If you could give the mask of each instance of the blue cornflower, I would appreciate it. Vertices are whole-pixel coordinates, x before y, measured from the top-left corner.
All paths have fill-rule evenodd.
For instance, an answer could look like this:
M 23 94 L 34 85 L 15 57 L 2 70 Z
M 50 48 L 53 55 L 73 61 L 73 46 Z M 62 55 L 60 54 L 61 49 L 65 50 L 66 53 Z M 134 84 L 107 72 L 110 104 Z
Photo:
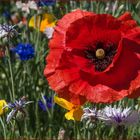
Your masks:
M 25 100 L 28 99 L 24 96 L 18 100 L 14 100 L 16 101 L 12 103 L 9 103 L 2 108 L 4 109 L 8 107 L 8 108 L 12 110 L 11 111 L 7 116 L 7 119 L 6 120 L 8 124 L 12 118 L 16 117 L 18 112 L 21 112 L 24 116 L 25 118 L 26 116 L 26 110 L 25 109 L 26 105 L 31 104 L 29 103 L 33 103 L 33 101 L 29 101 Z
M 32 45 L 27 43 L 28 44 L 24 44 L 20 43 L 15 47 L 17 48 L 12 48 L 11 50 L 19 55 L 20 59 L 23 60 L 28 60 L 34 57 L 35 53 L 35 51 Z
M 38 6 L 51 6 L 55 4 L 56 2 L 56 0 L 38 0 L 37 3 Z
M 137 124 L 139 120 L 139 112 L 134 110 L 131 109 L 133 108 L 119 108 L 119 107 L 117 108 L 116 106 L 112 107 L 111 106 L 107 106 L 102 110 L 101 111 L 100 116 L 98 118 L 104 121 L 106 124 L 110 125 L 119 126 L 123 126 L 121 125 L 127 126 L 135 124 Z
M 52 97 L 47 97 L 42 95 L 42 100 L 39 100 L 38 103 L 39 107 L 45 112 L 47 111 L 47 108 L 52 108 L 54 104 L 53 99 Z
M 3 12 L 3 16 L 7 19 L 10 19 L 11 17 L 10 12 L 6 10 Z

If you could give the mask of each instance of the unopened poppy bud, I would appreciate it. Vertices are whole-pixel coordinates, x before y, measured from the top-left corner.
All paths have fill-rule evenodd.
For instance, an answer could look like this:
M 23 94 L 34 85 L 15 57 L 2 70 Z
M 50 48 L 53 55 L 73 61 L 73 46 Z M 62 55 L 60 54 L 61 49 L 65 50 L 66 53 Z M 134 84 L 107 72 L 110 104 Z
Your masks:
M 44 80 L 40 79 L 39 78 L 38 85 L 41 86 L 44 84 Z
M 7 78 L 6 77 L 6 76 L 3 72 L 1 75 L 2 80 L 3 79 Z
M 36 91 L 40 91 L 40 89 L 37 85 L 36 90 Z

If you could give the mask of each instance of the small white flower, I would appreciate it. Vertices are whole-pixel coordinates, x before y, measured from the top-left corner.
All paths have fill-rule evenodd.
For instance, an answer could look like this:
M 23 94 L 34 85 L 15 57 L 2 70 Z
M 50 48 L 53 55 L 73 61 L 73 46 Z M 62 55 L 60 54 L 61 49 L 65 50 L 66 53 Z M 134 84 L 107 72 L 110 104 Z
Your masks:
M 30 13 L 30 9 L 37 10 L 38 8 L 36 3 L 34 2 L 36 1 L 28 1 L 28 3 L 22 3 L 21 1 L 17 1 L 16 4 L 17 8 L 20 9 L 25 12 L 29 14 Z
M 28 13 L 29 14 L 30 13 L 30 9 L 28 5 L 29 4 L 23 3 L 22 4 L 22 8 L 20 9 L 24 12 Z
M 38 8 L 36 3 L 34 2 L 36 1 L 29 1 L 28 4 L 29 8 L 35 10 L 39 9 Z
M 21 1 L 17 1 L 16 4 L 17 8 L 20 9 L 21 9 L 23 5 Z
M 47 27 L 44 32 L 44 33 L 48 39 L 51 39 L 54 31 L 54 27 Z
M 110 125 L 119 126 L 123 125 L 126 126 L 138 123 L 139 119 L 139 112 L 135 111 L 130 108 L 125 108 L 125 109 L 113 107 L 113 108 L 110 106 L 108 106 L 104 108 L 101 112 L 101 116 L 98 118 L 102 120 L 107 124 Z
M 64 140 L 65 138 L 65 130 L 62 128 L 60 128 L 58 135 L 58 140 Z

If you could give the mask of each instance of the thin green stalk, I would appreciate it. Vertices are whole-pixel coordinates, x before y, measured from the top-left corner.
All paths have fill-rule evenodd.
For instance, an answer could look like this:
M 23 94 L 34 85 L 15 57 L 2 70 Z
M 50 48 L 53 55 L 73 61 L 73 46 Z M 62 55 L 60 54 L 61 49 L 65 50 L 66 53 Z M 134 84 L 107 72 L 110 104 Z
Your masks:
M 0 121 L 3 129 L 4 139 L 6 139 L 7 138 L 6 133 L 5 126 L 3 122 L 1 117 L 0 116 Z
M 6 76 L 7 84 L 11 83 L 10 82 L 8 72 L 7 74 L 6 70 L 3 65 L 0 65 L 0 67 Z M 8 90 L 10 94 L 10 99 L 12 99 L 12 92 L 10 86 L 8 86 Z
M 19 132 L 20 138 L 22 135 L 22 129 L 20 125 L 20 122 L 16 119 L 15 119 Z
M 76 126 L 76 122 L 74 120 L 74 139 L 76 139 L 77 135 Z
M 35 116 L 36 120 L 35 125 L 36 125 L 36 129 L 35 132 L 36 130 L 35 135 L 36 133 L 35 137 L 38 136 L 40 137 L 40 123 L 38 113 L 38 103 L 36 103 L 35 106 Z M 36 97 L 37 99 L 38 101 L 38 96 Z M 37 134 L 38 134 L 38 135 L 37 136 Z
M 13 73 L 12 66 L 10 58 L 9 48 L 7 47 L 6 46 L 6 51 L 8 58 L 8 62 L 10 74 L 11 82 L 12 95 L 9 96 L 13 98 L 10 100 L 14 100 L 15 98 L 15 91 L 14 84 Z
M 12 132 L 11 130 L 10 137 L 12 139 L 16 138 L 15 137 L 15 131 L 12 131 L 15 130 L 16 125 L 14 120 L 11 124 Z
M 52 126 L 53 125 L 52 122 L 53 122 L 53 109 L 51 110 L 51 112 L 49 111 L 48 107 L 46 107 L 47 113 L 48 113 L 48 119 L 49 119 L 49 132 L 48 132 L 48 138 L 51 138 L 52 139 L 53 136 L 52 136 Z M 52 108 L 53 108 L 53 107 Z
M 78 121 L 76 126 L 77 128 L 77 140 L 78 140 L 82 139 L 80 137 L 80 132 L 78 124 Z
M 126 137 L 124 136 L 125 134 L 125 127 L 121 126 L 118 126 L 116 129 L 117 138 L 118 140 L 122 140 Z

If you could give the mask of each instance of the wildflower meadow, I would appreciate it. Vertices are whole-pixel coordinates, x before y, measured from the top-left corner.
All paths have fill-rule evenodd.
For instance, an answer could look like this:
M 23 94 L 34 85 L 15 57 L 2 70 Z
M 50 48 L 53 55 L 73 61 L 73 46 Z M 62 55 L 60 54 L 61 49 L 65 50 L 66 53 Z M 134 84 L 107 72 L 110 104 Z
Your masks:
M 139 98 L 140 94 L 140 0 L 0 0 L 0 139 L 35 139 L 58 140 L 113 140 L 127 140 L 140 139 L 140 102 Z

